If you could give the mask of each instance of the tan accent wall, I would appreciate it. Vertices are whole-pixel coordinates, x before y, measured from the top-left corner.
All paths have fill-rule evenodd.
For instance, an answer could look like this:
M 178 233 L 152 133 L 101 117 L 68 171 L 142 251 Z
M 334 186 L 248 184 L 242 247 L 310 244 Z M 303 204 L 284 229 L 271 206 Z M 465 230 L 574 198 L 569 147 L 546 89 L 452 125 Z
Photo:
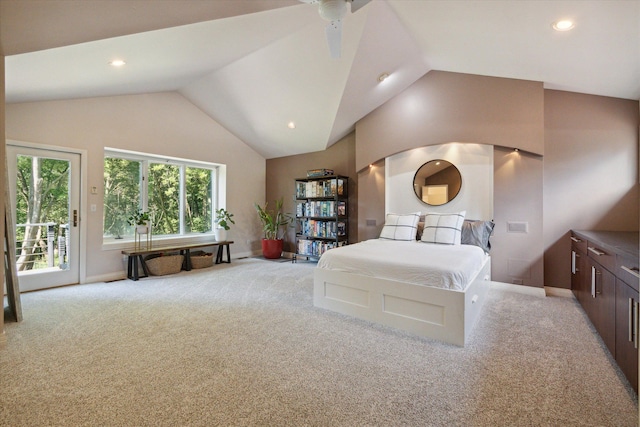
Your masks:
M 494 147 L 494 218 L 495 226 L 493 236 L 491 237 L 492 279 L 499 282 L 522 284 L 527 286 L 544 287 L 543 278 L 543 178 L 543 157 L 499 147 Z M 525 223 L 527 232 L 508 232 L 508 222 Z
M 545 90 L 545 146 L 544 169 L 544 237 L 545 253 L 544 257 L 545 285 L 566 288 L 570 287 L 570 250 L 569 229 L 579 229 L 637 231 L 639 224 L 638 155 L 638 132 L 639 102 L 635 101 L 551 90 Z
M 307 170 L 324 168 L 333 170 L 337 174 L 349 177 L 349 203 L 348 207 L 349 217 L 349 243 L 357 242 L 358 216 L 358 188 L 357 183 L 358 179 L 355 170 L 355 134 L 351 133 L 324 151 L 283 157 L 266 160 L 266 201 L 271 205 L 276 199 L 284 198 L 284 212 L 295 213 L 294 192 L 294 182 L 296 178 L 306 177 Z M 295 252 L 295 229 L 290 229 L 285 240 L 284 252 Z
M 7 139 L 87 150 L 87 182 L 83 184 L 81 198 L 97 206 L 96 212 L 87 211 L 87 245 L 81 250 L 86 251 L 87 281 L 109 280 L 125 273 L 120 249 L 102 248 L 103 186 L 103 169 L 104 147 L 118 148 L 154 154 L 226 164 L 227 178 L 226 207 L 234 216 L 236 223 L 229 232 L 229 238 L 236 242 L 231 247 L 231 256 L 251 255 L 251 248 L 259 247 L 260 225 L 252 202 L 264 199 L 265 179 L 265 159 L 176 92 L 15 104 L 7 104 L 6 135 Z M 87 188 L 97 187 L 97 194 L 90 194 Z
M 359 240 L 376 237 L 384 221 L 384 170 L 365 168 L 370 163 L 408 149 L 452 141 L 482 142 L 494 145 L 494 217 L 497 226 L 493 237 L 492 262 L 494 280 L 536 286 L 570 287 L 568 230 L 573 229 L 638 230 L 639 219 L 638 172 L 638 140 L 639 102 L 634 101 L 557 91 L 545 90 L 537 83 L 432 71 L 402 93 L 361 120 L 356 127 L 356 167 L 359 171 Z M 528 233 L 508 233 L 507 222 L 527 222 Z M 377 227 L 366 226 L 366 219 L 377 219 Z M 506 147 L 516 147 L 528 152 L 515 153 Z
M 356 126 L 356 168 L 361 169 L 363 165 L 412 148 L 449 142 L 465 142 L 482 143 L 497 146 L 494 152 L 494 218 L 496 225 L 493 239 L 492 262 L 493 280 L 539 287 L 543 286 L 542 197 L 542 156 L 544 149 L 544 91 L 541 83 L 436 71 L 431 71 L 406 90 L 358 122 Z M 381 218 L 384 223 L 384 190 L 379 190 L 376 175 L 364 180 L 370 173 L 365 169 L 360 171 L 359 194 L 381 195 L 381 203 L 375 206 L 367 204 L 367 217 Z M 528 223 L 528 234 L 507 233 L 508 221 Z M 365 218 L 360 214 L 359 230 L 369 237 L 376 237 L 366 225 Z M 513 147 L 527 152 L 513 155 Z
M 437 71 L 430 71 L 407 89 L 356 123 L 356 169 L 359 171 L 382 158 L 413 148 L 450 142 L 471 142 L 517 148 L 540 155 L 544 154 L 543 105 L 543 83 L 537 82 Z
M 381 231 L 385 221 L 385 161 L 384 159 L 362 170 L 358 174 L 358 241 L 363 241 L 369 239 L 377 238 Z

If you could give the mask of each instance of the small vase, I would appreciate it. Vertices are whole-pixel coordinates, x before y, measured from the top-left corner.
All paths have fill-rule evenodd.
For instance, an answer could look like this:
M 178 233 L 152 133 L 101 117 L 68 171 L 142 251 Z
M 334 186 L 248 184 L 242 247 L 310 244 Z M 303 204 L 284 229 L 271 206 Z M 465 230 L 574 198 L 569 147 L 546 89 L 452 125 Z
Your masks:
M 227 239 L 227 230 L 223 228 L 217 228 L 214 230 L 215 240 L 219 242 L 222 241 L 226 241 Z
M 148 232 L 148 226 L 146 225 L 137 225 L 136 228 L 136 232 L 139 234 L 147 234 Z

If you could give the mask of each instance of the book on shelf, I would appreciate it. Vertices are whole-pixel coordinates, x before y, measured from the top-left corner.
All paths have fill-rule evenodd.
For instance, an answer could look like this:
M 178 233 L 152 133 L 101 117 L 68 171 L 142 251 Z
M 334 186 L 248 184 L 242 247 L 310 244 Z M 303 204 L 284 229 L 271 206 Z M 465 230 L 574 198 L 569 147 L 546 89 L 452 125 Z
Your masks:
M 300 239 L 297 244 L 298 254 L 305 256 L 314 256 L 319 257 L 325 252 L 333 248 L 345 246 L 347 243 L 346 241 L 338 242 L 331 242 L 311 240 L 304 239 Z
M 313 169 L 307 171 L 307 177 L 311 178 L 314 177 L 320 177 L 324 176 L 333 175 L 334 174 L 334 170 L 330 169 Z

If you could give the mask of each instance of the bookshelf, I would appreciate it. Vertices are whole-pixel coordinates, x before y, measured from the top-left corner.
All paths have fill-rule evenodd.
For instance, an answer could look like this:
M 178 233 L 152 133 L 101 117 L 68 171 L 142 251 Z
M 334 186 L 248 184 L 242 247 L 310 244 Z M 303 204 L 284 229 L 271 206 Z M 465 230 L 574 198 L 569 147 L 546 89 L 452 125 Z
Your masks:
M 305 258 L 309 260 L 317 260 L 327 250 L 347 244 L 348 240 L 348 177 L 339 175 L 313 177 L 295 179 L 296 235 L 296 252 L 294 256 L 294 261 L 300 258 Z

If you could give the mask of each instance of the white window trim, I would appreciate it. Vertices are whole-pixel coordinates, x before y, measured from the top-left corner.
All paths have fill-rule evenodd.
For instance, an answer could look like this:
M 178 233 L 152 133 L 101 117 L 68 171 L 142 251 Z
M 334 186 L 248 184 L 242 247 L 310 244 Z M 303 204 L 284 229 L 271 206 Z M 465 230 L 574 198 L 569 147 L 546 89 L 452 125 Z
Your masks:
M 199 243 L 211 241 L 214 234 L 214 219 L 215 211 L 220 208 L 226 208 L 226 165 L 222 164 L 174 157 L 157 155 L 134 151 L 105 147 L 103 158 L 110 156 L 126 158 L 133 160 L 159 162 L 181 166 L 211 169 L 215 171 L 212 181 L 216 196 L 212 202 L 212 210 L 213 210 L 211 231 L 206 233 L 180 234 L 174 235 L 152 236 L 152 242 L 153 246 L 162 246 L 177 245 L 189 243 Z M 121 239 L 107 238 L 102 237 L 102 250 L 116 250 L 129 249 L 134 242 L 134 238 L 125 238 Z M 184 204 L 186 195 L 181 185 L 180 194 L 182 202 L 180 210 L 181 217 L 183 217 Z M 143 200 L 147 201 L 147 185 L 142 185 Z M 180 220 L 181 226 L 180 233 L 184 233 L 184 224 Z M 185 168 L 181 168 L 182 174 Z

